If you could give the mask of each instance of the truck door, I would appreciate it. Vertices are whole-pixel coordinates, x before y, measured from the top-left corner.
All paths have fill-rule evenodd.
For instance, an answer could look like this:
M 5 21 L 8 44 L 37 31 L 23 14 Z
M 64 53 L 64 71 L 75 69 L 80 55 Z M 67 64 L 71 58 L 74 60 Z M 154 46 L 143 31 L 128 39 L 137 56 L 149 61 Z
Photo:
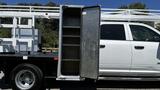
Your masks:
M 100 28 L 100 7 L 96 6 L 92 7 L 88 7 L 82 8 L 82 24 L 81 41 L 81 55 L 80 72 L 80 76 L 83 77 L 88 78 L 97 79 L 99 71 L 99 38 L 100 34 L 99 36 Z
M 128 38 L 128 31 L 125 24 L 119 23 L 116 24 L 111 22 L 110 23 L 102 22 L 101 27 L 101 31 L 100 48 L 100 60 L 99 75 L 102 76 L 123 76 L 128 76 L 130 72 L 131 62 L 132 53 L 131 48 L 131 43 Z
M 160 48 L 159 44 L 160 38 L 160 34 L 153 29 L 152 28 L 140 25 L 138 25 L 130 24 L 129 26 L 131 30 L 132 38 L 133 36 L 132 47 L 132 71 L 131 69 L 132 75 L 145 76 L 159 76 L 160 72 L 159 69 L 160 71 L 159 65 L 160 59 L 159 55 L 160 51 L 159 47 Z

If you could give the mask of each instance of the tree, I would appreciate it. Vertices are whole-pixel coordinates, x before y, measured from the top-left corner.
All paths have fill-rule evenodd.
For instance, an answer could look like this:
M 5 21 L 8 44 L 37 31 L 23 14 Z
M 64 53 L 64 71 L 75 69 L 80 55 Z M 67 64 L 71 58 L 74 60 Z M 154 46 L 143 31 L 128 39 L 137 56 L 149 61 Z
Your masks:
M 11 30 L 7 28 L 4 28 L 0 27 L 0 38 L 10 38 L 11 36 Z M 0 18 L 0 23 L 3 23 L 5 20 L 6 23 L 10 23 L 10 18 Z M 8 5 L 6 3 L 2 2 L 0 2 L 0 5 Z
M 137 3 L 132 3 L 128 5 L 123 5 L 119 8 L 122 9 L 147 9 L 146 5 L 140 2 L 135 2 Z
M 44 6 L 59 6 L 55 3 L 50 1 Z
M 58 22 L 60 21 L 53 19 L 36 19 L 36 23 L 35 21 L 36 27 L 34 28 L 37 28 L 42 34 L 42 47 L 53 47 L 57 46 L 58 42 L 58 24 L 59 26 Z M 48 3 L 44 5 L 43 3 L 43 5 L 39 3 L 18 3 L 17 5 L 32 6 L 59 6 L 57 5 L 53 2 L 48 2 Z M 5 28 L 0 28 L 0 37 L 2 38 L 7 37 L 11 37 L 11 31 Z M 0 18 L 0 22 L 3 23 L 12 23 L 12 17 L 11 19 L 9 18 Z M 6 3 L 0 2 L 0 5 L 6 5 Z M 26 23 L 24 22 L 28 21 L 24 18 L 23 20 L 22 18 L 22 22 Z
M 156 25 L 156 29 L 160 31 L 160 23 L 157 23 Z
M 2 2 L 0 2 L 0 5 L 8 5 L 6 3 Z
M 58 20 L 50 19 L 36 19 L 36 28 L 38 28 L 42 34 L 42 46 L 45 47 L 55 47 L 58 43 Z
M 10 38 L 11 36 L 11 29 L 7 28 L 0 28 L 0 38 Z
M 123 5 L 119 8 L 122 9 L 148 9 L 145 4 L 144 4 L 140 2 L 135 2 L 137 3 L 132 3 L 128 5 Z M 154 26 L 154 22 L 148 21 L 140 21 L 142 22 L 138 21 L 141 23 L 144 23 L 150 25 L 150 26 Z M 149 11 L 144 11 L 146 13 Z
M 42 36 L 42 40 L 41 38 L 42 42 L 42 47 L 53 47 L 57 46 L 58 42 L 58 20 L 52 19 L 48 19 L 43 18 L 39 19 L 36 19 L 35 25 L 36 23 L 36 28 L 43 34 L 41 34 Z M 27 6 L 27 5 L 31 6 L 29 5 L 34 6 L 57 6 L 55 3 L 50 1 L 51 2 L 46 3 L 48 4 L 43 5 L 39 3 L 18 3 L 18 5 L 23 5 Z
M 42 6 L 42 4 L 38 3 L 17 3 L 17 5 L 30 6 Z
M 57 46 L 58 42 L 58 29 L 59 21 L 54 19 L 37 19 L 36 22 L 36 28 L 37 28 L 41 31 L 42 35 L 42 46 L 45 47 L 53 47 Z M 46 6 L 58 6 L 56 4 L 52 2 L 48 2 L 48 3 L 44 5 Z

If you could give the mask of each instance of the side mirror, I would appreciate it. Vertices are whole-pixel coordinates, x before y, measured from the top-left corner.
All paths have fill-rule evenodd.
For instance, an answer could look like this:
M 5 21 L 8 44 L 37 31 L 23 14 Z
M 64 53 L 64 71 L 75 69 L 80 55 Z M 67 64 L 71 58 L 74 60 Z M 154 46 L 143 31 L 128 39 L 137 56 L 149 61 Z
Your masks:
M 154 41 L 159 42 L 160 42 L 160 37 L 156 36 L 153 37 Z

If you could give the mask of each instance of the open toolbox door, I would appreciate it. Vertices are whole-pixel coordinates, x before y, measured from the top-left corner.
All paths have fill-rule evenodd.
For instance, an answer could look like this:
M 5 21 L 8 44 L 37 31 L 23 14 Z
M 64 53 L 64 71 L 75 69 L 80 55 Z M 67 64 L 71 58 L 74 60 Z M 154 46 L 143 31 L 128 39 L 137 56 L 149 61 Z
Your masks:
M 100 7 L 98 6 L 94 6 L 92 7 L 86 7 L 82 8 L 82 17 L 81 40 L 81 55 L 80 72 L 80 76 L 84 78 L 98 79 L 96 78 L 98 78 L 99 68 L 99 46 L 100 30 Z

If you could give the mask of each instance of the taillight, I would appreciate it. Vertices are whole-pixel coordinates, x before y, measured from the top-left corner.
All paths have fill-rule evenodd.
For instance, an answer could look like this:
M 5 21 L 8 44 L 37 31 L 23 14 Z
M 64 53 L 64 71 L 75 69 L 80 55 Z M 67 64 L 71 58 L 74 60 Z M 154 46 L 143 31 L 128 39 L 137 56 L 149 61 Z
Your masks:
M 58 61 L 58 57 L 53 57 L 54 62 L 55 61 Z

